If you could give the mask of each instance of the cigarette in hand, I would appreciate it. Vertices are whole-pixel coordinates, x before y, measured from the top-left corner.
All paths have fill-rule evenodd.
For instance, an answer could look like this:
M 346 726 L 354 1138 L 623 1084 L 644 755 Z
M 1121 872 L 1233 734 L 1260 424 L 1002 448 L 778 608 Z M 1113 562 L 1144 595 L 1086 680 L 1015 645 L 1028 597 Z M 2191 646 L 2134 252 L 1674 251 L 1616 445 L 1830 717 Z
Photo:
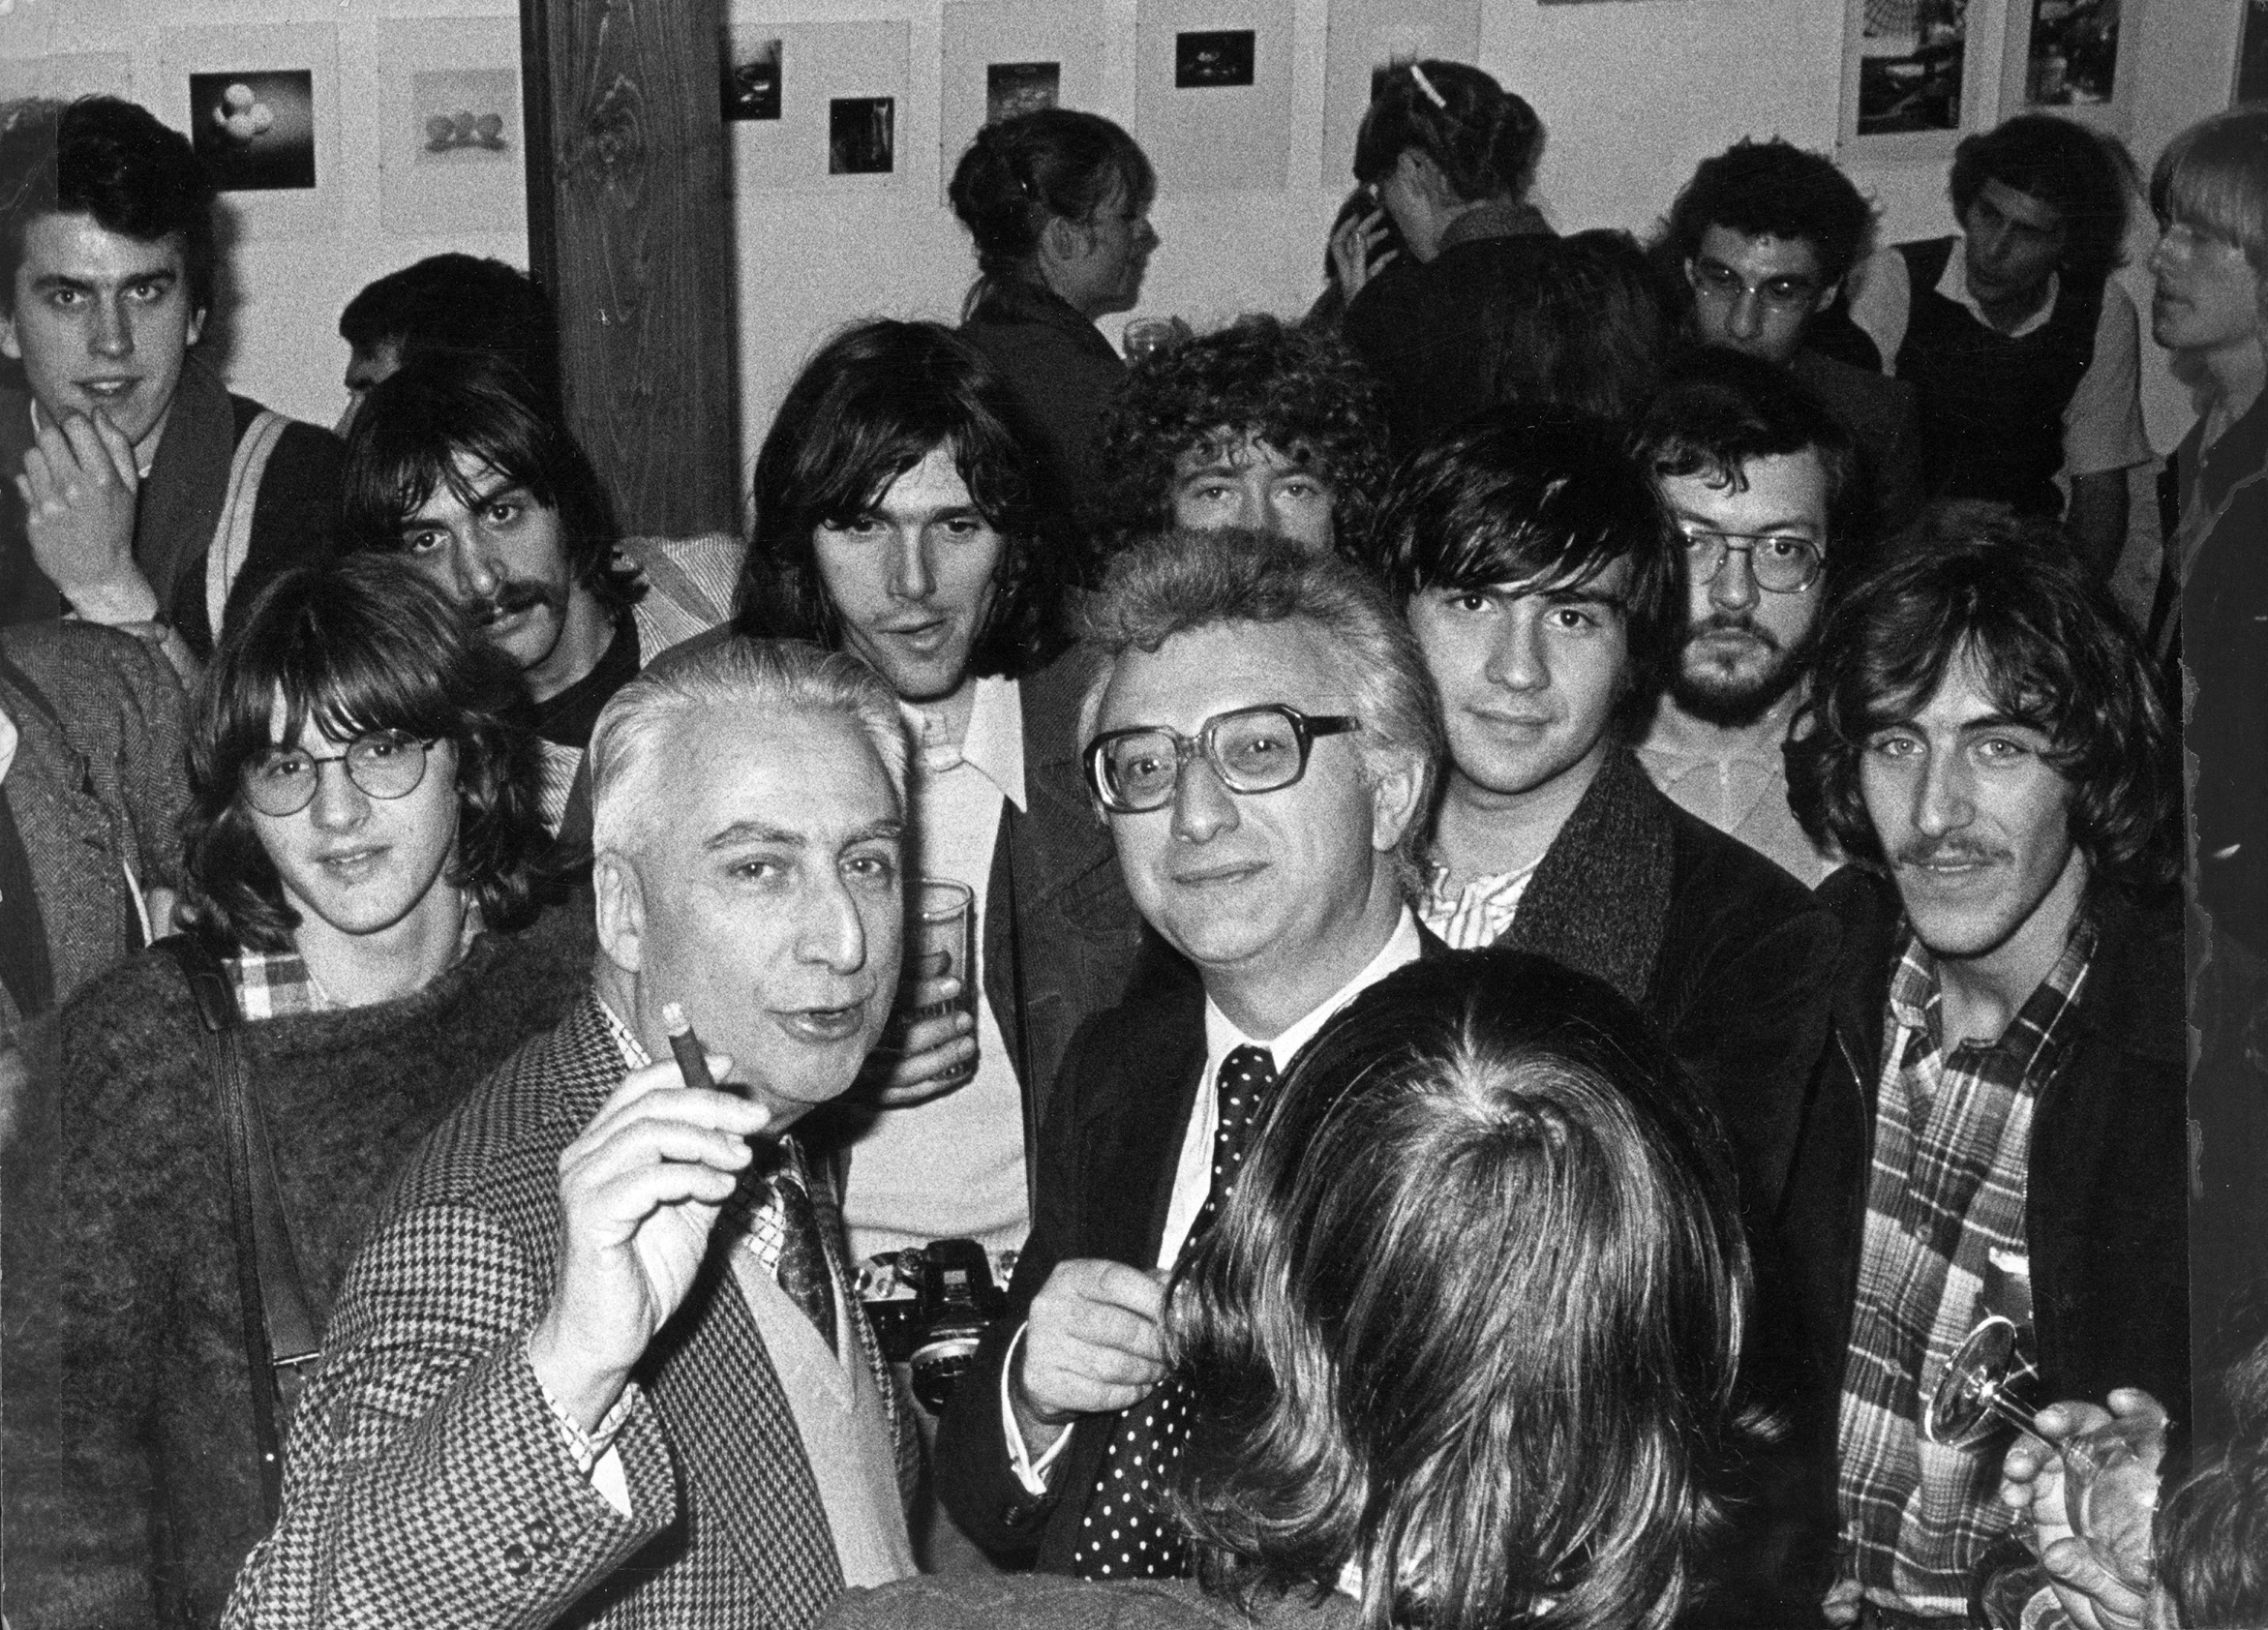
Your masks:
M 671 1002 L 664 1004 L 661 1014 L 672 1051 L 679 1066 L 685 1087 L 712 1089 L 715 1085 L 708 1067 L 704 1050 L 680 1004 Z

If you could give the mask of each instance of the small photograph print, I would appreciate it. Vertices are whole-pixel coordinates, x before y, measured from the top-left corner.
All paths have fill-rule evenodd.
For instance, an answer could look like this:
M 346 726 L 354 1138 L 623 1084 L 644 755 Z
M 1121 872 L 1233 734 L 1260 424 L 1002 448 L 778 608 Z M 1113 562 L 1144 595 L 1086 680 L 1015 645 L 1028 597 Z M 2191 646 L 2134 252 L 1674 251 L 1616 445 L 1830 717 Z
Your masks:
M 993 63 L 986 68 L 986 123 L 996 123 L 1007 118 L 1059 106 L 1062 65 L 1057 62 Z
M 301 70 L 190 75 L 193 144 L 221 191 L 304 190 L 316 188 L 313 72 Z
M 1175 88 L 1251 87 L 1255 82 L 1255 34 L 1251 30 L 1182 32 L 1175 37 Z
M 2033 0 L 2033 17 L 2027 72 L 2027 101 L 2034 106 L 2081 106 L 2106 104 L 2113 95 L 2119 32 L 2119 0 Z
M 889 174 L 894 170 L 893 98 L 831 99 L 829 124 L 829 174 Z
M 508 159 L 516 143 L 518 75 L 511 69 L 415 72 L 410 76 L 415 163 L 426 165 L 494 164 Z
M 1859 70 L 1859 102 L 1855 134 L 1860 136 L 1959 129 L 1969 0 L 1863 0 Z
M 727 121 L 769 121 L 781 119 L 782 42 L 779 38 L 737 42 L 727 35 L 722 63 L 722 117 Z

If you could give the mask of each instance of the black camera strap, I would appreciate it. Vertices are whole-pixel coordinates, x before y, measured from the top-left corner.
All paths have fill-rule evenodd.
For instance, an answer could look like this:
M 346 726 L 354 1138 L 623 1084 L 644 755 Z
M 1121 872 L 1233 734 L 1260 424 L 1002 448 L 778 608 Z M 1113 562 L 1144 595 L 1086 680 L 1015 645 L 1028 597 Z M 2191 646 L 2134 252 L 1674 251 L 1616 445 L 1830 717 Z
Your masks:
M 253 1091 L 242 1041 L 242 1016 L 225 968 L 212 950 L 194 935 L 172 935 L 157 943 L 180 966 L 198 1012 L 201 1045 L 221 1131 L 234 1245 L 245 1350 L 249 1367 L 256 1441 L 266 1518 L 271 1527 L 281 1509 L 283 1441 L 302 1389 L 320 1368 L 321 1351 L 305 1295 L 263 1113 Z

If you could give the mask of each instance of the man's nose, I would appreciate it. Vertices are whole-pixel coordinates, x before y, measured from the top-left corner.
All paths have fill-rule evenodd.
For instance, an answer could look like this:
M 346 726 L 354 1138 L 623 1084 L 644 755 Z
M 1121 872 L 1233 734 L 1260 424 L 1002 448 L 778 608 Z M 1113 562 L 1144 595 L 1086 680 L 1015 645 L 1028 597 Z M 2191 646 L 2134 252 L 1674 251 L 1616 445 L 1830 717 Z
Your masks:
M 482 601 L 492 598 L 501 587 L 506 575 L 495 554 L 476 534 L 460 538 L 450 545 L 455 577 L 460 599 L 470 601 Z
M 1739 339 L 1752 340 L 1762 332 L 1763 300 L 1761 290 L 1743 287 L 1734 297 L 1728 323 L 1729 332 Z
M 1536 619 L 1517 612 L 1503 619 L 1506 625 L 1497 636 L 1484 671 L 1486 679 L 1504 688 L 1523 691 L 1544 688 L 1549 682 L 1549 673 L 1543 657 Z
M 1917 830 L 1928 837 L 1938 837 L 1966 827 L 1975 815 L 1968 773 L 1957 755 L 1929 753 L 1916 788 L 1914 822 Z
M 797 951 L 804 961 L 820 965 L 839 974 L 855 973 L 865 964 L 868 951 L 866 923 L 845 879 L 831 873 L 829 882 L 818 888 L 807 901 L 799 927 Z
M 1172 813 L 1172 832 L 1177 838 L 1200 843 L 1236 829 L 1240 823 L 1236 796 L 1227 789 L 1210 763 L 1199 753 L 1185 760 L 1178 769 Z
M 311 819 L 318 829 L 328 831 L 349 830 L 368 817 L 371 805 L 369 797 L 349 776 L 345 760 L 334 760 L 315 766 L 318 778 L 316 794 L 310 804 Z
M 900 529 L 892 546 L 890 591 L 895 598 L 918 601 L 929 598 L 934 591 L 935 580 L 924 532 L 920 528 Z
M 1712 605 L 1727 610 L 1743 610 L 1753 607 L 1761 596 L 1755 580 L 1749 554 L 1746 550 L 1728 547 L 1709 585 L 1709 599 Z
M 122 359 L 131 356 L 136 348 L 133 331 L 133 318 L 121 297 L 95 300 L 93 328 L 90 338 L 91 348 L 98 356 Z

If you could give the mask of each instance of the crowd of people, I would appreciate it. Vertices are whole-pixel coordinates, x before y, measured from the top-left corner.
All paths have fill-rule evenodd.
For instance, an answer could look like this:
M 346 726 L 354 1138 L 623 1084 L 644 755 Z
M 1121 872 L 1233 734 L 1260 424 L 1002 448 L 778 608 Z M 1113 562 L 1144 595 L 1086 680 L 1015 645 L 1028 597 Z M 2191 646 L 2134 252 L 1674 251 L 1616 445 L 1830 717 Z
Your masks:
M 2135 198 L 2121 154 L 2078 124 L 2029 114 L 1962 141 L 1948 178 L 1956 234 L 1892 245 L 1834 163 L 1773 136 L 1703 162 L 1651 234 L 1556 231 L 1527 196 L 1546 136 L 1531 107 L 1475 67 L 1425 59 L 1380 72 L 1313 311 L 1180 333 L 1130 364 L 1095 325 L 1139 300 L 1157 177 L 1123 129 L 1054 107 L 988 125 L 951 180 L 979 268 L 958 326 L 875 316 L 828 338 L 789 387 L 755 458 L 747 537 L 627 536 L 567 416 L 546 298 L 509 266 L 443 254 L 378 279 L 342 314 L 349 404 L 334 435 L 231 395 L 196 353 L 223 279 L 210 187 L 188 139 L 117 98 L 0 107 L 0 1367 L 7 1621 L 13 1626 L 1492 1626 L 2221 1627 L 2268 1624 L 2268 661 L 2267 414 L 2268 111 L 2208 118 L 2155 161 L 2152 330 L 2200 408 L 2162 483 L 2165 557 L 2149 605 L 2116 594 L 2142 438 L 2139 314 L 2111 277 Z

